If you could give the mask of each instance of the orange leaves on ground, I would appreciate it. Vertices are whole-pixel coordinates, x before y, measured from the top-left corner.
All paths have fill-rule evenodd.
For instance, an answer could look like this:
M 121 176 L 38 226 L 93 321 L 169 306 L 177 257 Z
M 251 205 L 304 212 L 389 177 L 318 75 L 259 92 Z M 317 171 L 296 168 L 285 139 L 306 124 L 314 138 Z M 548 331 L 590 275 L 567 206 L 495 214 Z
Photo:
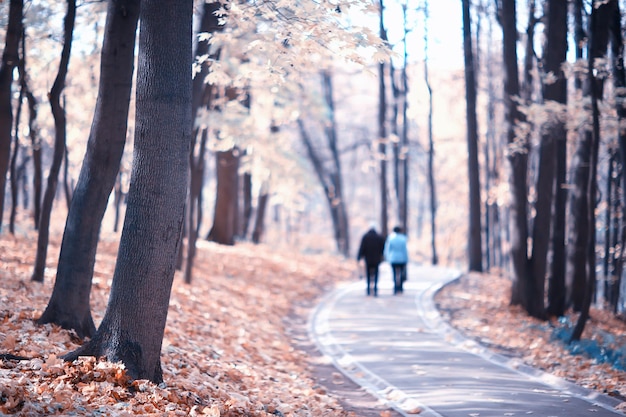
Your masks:
M 626 398 L 626 373 L 615 369 L 607 364 L 598 364 L 593 359 L 580 355 L 571 355 L 563 343 L 554 339 L 548 325 L 544 322 L 527 316 L 519 306 L 509 306 L 511 281 L 503 277 L 492 275 L 469 274 L 456 283 L 447 286 L 438 293 L 435 300 L 444 317 L 457 329 L 499 353 L 521 359 L 527 364 L 573 382 L 579 385 L 607 394 Z M 599 337 L 604 332 L 619 337 L 626 335 L 626 323 L 617 319 L 609 312 L 592 309 L 592 318 L 587 324 L 583 337 L 590 339 Z
M 289 328 L 299 321 L 298 315 L 306 314 L 317 297 L 337 283 L 352 278 L 353 263 L 326 256 L 302 256 L 295 253 L 272 253 L 269 248 L 244 244 L 229 248 L 200 241 L 193 283 L 187 286 L 176 273 L 162 350 L 162 364 L 165 382 L 158 386 L 147 381 L 129 381 L 122 365 L 86 357 L 69 364 L 59 358 L 78 346 L 72 333 L 51 325 L 37 326 L 34 321 L 44 309 L 52 292 L 55 268 L 49 265 L 44 284 L 31 283 L 30 277 L 36 240 L 32 236 L 17 239 L 1 235 L 0 244 L 0 352 L 32 358 L 24 361 L 0 360 L 0 414 L 14 414 L 22 416 L 57 415 L 175 416 L 179 415 L 219 417 L 250 416 L 350 416 L 329 393 L 319 389 L 309 372 L 310 363 L 306 353 L 295 349 Z M 93 316 L 97 325 L 104 314 L 115 263 L 116 243 L 104 240 L 99 246 L 91 298 Z M 52 240 L 49 260 L 55 262 L 58 255 L 58 241 Z

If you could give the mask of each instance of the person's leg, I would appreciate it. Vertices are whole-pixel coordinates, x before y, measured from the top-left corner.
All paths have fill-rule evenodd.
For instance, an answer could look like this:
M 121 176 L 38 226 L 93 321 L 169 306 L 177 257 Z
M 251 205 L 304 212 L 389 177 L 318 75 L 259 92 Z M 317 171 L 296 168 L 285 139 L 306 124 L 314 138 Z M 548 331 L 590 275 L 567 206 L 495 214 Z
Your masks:
M 366 274 L 367 284 L 366 293 L 369 297 L 370 294 L 371 282 L 372 275 L 371 274 L 371 266 L 366 264 Z
M 394 294 L 396 294 L 401 291 L 401 287 L 400 283 L 401 275 L 400 265 L 398 264 L 392 264 L 393 273 L 394 287 Z
M 373 293 L 375 297 L 377 297 L 378 289 L 377 290 L 378 278 L 378 272 L 379 268 L 377 264 L 376 266 L 373 266 L 373 276 L 374 284 Z
M 399 290 L 402 294 L 403 290 L 403 285 L 406 280 L 406 264 L 402 264 L 400 265 L 399 266 L 399 277 L 400 275 L 399 282 Z

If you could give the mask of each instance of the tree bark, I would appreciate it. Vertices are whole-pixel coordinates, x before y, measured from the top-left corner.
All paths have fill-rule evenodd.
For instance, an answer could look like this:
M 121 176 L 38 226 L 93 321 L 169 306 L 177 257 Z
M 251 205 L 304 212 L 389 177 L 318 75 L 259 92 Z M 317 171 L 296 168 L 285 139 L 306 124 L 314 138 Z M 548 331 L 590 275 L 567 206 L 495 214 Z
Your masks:
M 388 192 L 387 175 L 386 146 L 387 141 L 386 112 L 387 103 L 386 96 L 385 70 L 386 66 L 384 62 L 381 62 L 378 67 L 379 71 L 379 92 L 378 115 L 378 143 L 377 147 L 378 157 L 380 161 L 380 173 L 379 171 L 381 210 L 380 214 L 381 230 L 381 234 L 386 237 L 388 233 L 388 211 L 387 196 Z M 383 21 L 384 11 L 384 0 L 379 0 L 379 33 L 382 40 L 387 42 L 387 36 Z
M 90 337 L 96 332 L 89 306 L 90 291 L 101 224 L 107 206 L 107 202 L 117 178 L 126 139 L 127 123 L 134 65 L 135 38 L 139 13 L 139 0 L 109 1 L 101 59 L 101 73 L 98 97 L 86 152 L 75 192 L 69 210 L 62 241 L 55 284 L 51 298 L 38 323 L 55 323 L 63 328 L 75 330 L 79 337 Z
M 10 0 L 8 22 L 5 40 L 5 46 L 2 56 L 2 60 L 0 64 L 0 232 L 2 229 L 2 223 L 4 210 L 4 206 L 6 183 L 6 176 L 9 166 L 11 151 L 12 128 L 13 124 L 12 95 L 13 73 L 19 61 L 19 42 L 23 31 L 22 27 L 23 13 L 23 0 Z
M 569 240 L 567 258 L 567 273 L 571 275 L 572 288 L 571 293 L 571 302 L 575 311 L 581 311 L 585 302 L 587 287 L 587 282 L 593 272 L 588 270 L 587 265 L 590 261 L 588 247 L 595 235 L 595 231 L 590 235 L 590 220 L 595 218 L 595 214 L 588 211 L 591 206 L 595 207 L 595 200 L 591 201 L 588 199 L 596 197 L 589 195 L 589 185 L 590 181 L 596 182 L 596 177 L 591 178 L 592 159 L 594 136 L 593 130 L 581 129 L 576 147 L 572 166 L 570 204 Z M 594 6 L 594 18 L 602 23 L 595 25 L 595 33 L 589 33 L 590 39 L 588 43 L 588 59 L 593 61 L 606 55 L 608 43 L 608 30 L 610 9 L 614 0 L 607 2 L 598 7 Z M 595 93 L 597 101 L 602 99 L 603 81 L 587 75 L 583 87 L 583 96 L 591 99 Z M 590 32 L 594 20 L 590 17 Z M 591 111 L 593 114 L 593 102 Z M 594 273 L 596 268 L 592 268 Z
M 193 276 L 193 265 L 195 259 L 197 239 L 202 219 L 202 192 L 204 184 L 206 144 L 208 132 L 206 126 L 200 126 L 196 119 L 199 109 L 203 107 L 210 108 L 214 89 L 212 85 L 205 83 L 212 61 L 219 59 L 219 50 L 211 51 L 209 40 L 206 41 L 198 41 L 194 55 L 196 61 L 199 66 L 199 71 L 194 77 L 192 85 L 192 117 L 194 121 L 194 131 L 190 153 L 190 186 L 187 211 L 187 255 L 185 261 L 184 279 L 186 283 L 191 283 Z M 212 34 L 222 30 L 223 26 L 219 24 L 219 17 L 215 14 L 223 5 L 220 1 L 204 3 L 199 32 Z M 200 136 L 200 143 L 196 140 Z
M 619 2 L 617 2 L 615 11 L 612 15 L 609 26 L 612 54 L 613 58 L 611 65 L 614 85 L 617 121 L 617 126 L 622 126 L 626 118 L 626 108 L 624 104 L 626 101 L 626 72 L 624 68 L 624 48 L 621 24 L 621 12 L 619 8 Z M 622 229 L 620 235 L 620 242 L 618 254 L 614 255 L 615 257 L 616 266 L 614 270 L 615 276 L 611 284 L 610 298 L 610 304 L 615 312 L 617 311 L 618 303 L 620 296 L 620 284 L 623 268 L 624 243 L 626 243 L 626 191 L 626 174 L 624 170 L 626 166 L 626 129 L 620 128 L 618 131 L 618 136 L 621 171 L 621 175 L 620 179 L 622 192 L 622 202 L 621 206 L 622 212 Z
M 471 24 L 469 0 L 463 0 L 463 29 L 466 96 L 466 112 L 468 159 L 469 197 L 469 220 L 468 251 L 469 271 L 482 272 L 481 214 L 481 207 L 478 152 L 478 129 L 476 111 L 476 85 L 471 33 Z
M 265 229 L 265 215 L 267 208 L 269 200 L 269 193 L 268 188 L 269 184 L 265 182 L 261 185 L 261 190 L 258 199 L 256 212 L 255 223 L 253 230 L 252 237 L 252 242 L 256 244 L 260 243 L 264 233 Z
M 438 256 L 436 242 L 436 216 L 437 212 L 436 185 L 434 169 L 434 158 L 435 154 L 433 132 L 433 93 L 430 81 L 428 59 L 428 49 L 429 41 L 427 28 L 428 26 L 428 1 L 425 1 L 424 8 L 425 8 L 424 37 L 424 79 L 428 93 L 428 141 L 429 145 L 428 152 L 428 176 L 431 222 L 431 249 L 432 253 L 431 262 L 434 266 L 438 264 Z M 406 67 L 406 50 L 405 52 L 405 69 Z
M 510 148 L 508 155 L 508 161 L 511 166 L 510 182 L 511 194 L 511 201 L 509 210 L 511 219 L 510 231 L 511 235 L 511 258 L 513 266 L 514 281 L 511 298 L 511 304 L 522 304 L 526 289 L 524 285 L 529 270 L 527 250 L 528 225 L 527 220 L 527 168 L 528 142 L 518 143 L 515 132 L 515 126 L 523 117 L 519 110 L 515 100 L 520 93 L 518 66 L 517 58 L 516 1 L 505 1 L 500 3 L 500 21 L 503 33 L 503 60 L 505 68 L 504 98 L 507 144 Z
M 587 78 L 587 91 L 591 101 L 592 129 L 585 136 L 584 141 L 588 143 L 590 154 L 588 160 L 586 189 L 587 193 L 587 235 L 585 253 L 586 278 L 584 282 L 584 290 L 580 308 L 580 313 L 569 342 L 580 340 L 589 316 L 589 312 L 595 289 L 596 275 L 595 235 L 596 231 L 596 219 L 595 215 L 597 184 L 597 169 L 600 140 L 600 118 L 598 101 L 602 100 L 602 81 L 597 79 L 594 74 L 596 58 L 606 57 L 608 42 L 608 29 L 612 11 L 615 10 L 615 4 L 618 0 L 610 0 L 606 3 L 602 2 L 596 7 L 596 1 L 592 1 L 592 10 L 589 22 L 589 32 Z
M 216 155 L 216 167 L 217 187 L 213 225 L 207 237 L 208 240 L 221 244 L 228 245 L 234 245 L 234 241 L 236 232 L 237 198 L 238 191 L 239 149 L 235 148 L 227 151 L 219 151 Z
M 105 356 L 109 361 L 122 361 L 132 379 L 147 379 L 158 384 L 163 380 L 160 355 L 182 226 L 184 222 L 184 209 L 188 187 L 189 155 L 193 121 L 191 115 L 192 14 L 193 2 L 177 0 L 142 0 L 141 5 L 137 87 L 136 136 L 127 209 L 109 301 L 103 321 L 93 338 L 79 349 L 65 356 L 65 360 L 72 360 L 81 355 Z
M 55 126 L 55 137 L 53 159 L 48 175 L 47 184 L 42 204 L 35 263 L 32 277 L 32 281 L 43 282 L 46 263 L 49 235 L 49 228 L 51 217 L 51 213 L 58 184 L 58 179 L 66 144 L 66 118 L 65 109 L 61 103 L 61 95 L 64 88 L 69 65 L 76 13 L 76 0 L 67 0 L 67 11 L 64 21 L 64 38 L 58 72 L 49 95 L 50 103 Z
M 565 235 L 566 213 L 566 190 L 564 186 L 566 181 L 566 128 L 558 114 L 553 114 L 544 129 L 545 139 L 551 141 L 554 154 L 554 180 L 550 187 L 550 193 L 554 192 L 554 212 L 545 213 L 553 217 L 552 230 L 552 265 L 548 290 L 548 301 L 547 314 L 555 316 L 562 316 L 565 312 Z M 543 94 L 544 102 L 554 101 L 560 105 L 567 105 L 567 81 L 562 70 L 562 63 L 566 61 L 567 43 L 567 29 L 568 7 L 567 3 L 557 0 L 550 0 L 547 5 L 546 44 L 544 50 L 544 69 L 547 74 L 551 74 L 556 77 L 556 81 L 543 84 Z

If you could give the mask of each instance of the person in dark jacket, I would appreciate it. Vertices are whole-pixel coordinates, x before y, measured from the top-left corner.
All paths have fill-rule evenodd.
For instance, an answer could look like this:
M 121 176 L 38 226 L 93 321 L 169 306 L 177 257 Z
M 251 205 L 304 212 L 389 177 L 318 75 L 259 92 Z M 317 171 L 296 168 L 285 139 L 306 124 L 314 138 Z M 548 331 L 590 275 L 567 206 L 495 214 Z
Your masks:
M 365 261 L 367 281 L 367 295 L 372 295 L 377 296 L 378 271 L 379 266 L 383 259 L 383 255 L 385 240 L 383 236 L 376 231 L 375 225 L 371 225 L 370 229 L 362 237 L 357 257 L 358 262 L 363 258 Z

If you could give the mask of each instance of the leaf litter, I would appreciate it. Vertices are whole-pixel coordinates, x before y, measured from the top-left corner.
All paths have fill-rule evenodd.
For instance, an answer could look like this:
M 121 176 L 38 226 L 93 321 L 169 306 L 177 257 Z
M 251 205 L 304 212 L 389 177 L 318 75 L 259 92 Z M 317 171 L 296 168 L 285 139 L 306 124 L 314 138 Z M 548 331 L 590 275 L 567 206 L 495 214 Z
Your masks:
M 564 335 L 571 334 L 572 323 L 576 324 L 577 314 L 570 311 L 563 317 L 543 321 L 527 316 L 520 306 L 510 306 L 511 280 L 498 274 L 481 274 L 472 273 L 464 275 L 459 281 L 446 286 L 436 294 L 435 300 L 437 307 L 445 320 L 462 333 L 502 355 L 519 360 L 528 365 L 599 393 L 615 397 L 623 401 L 617 408 L 626 412 L 626 373 L 619 361 L 610 361 L 607 352 L 619 352 L 626 346 L 626 322 L 606 310 L 592 308 L 581 342 L 571 345 L 564 342 Z M 598 349 L 585 349 L 593 345 Z
M 161 357 L 165 382 L 159 385 L 144 380 L 130 381 L 122 365 L 84 356 L 70 364 L 61 360 L 60 356 L 78 347 L 79 340 L 74 333 L 52 325 L 37 326 L 34 321 L 43 312 L 53 288 L 55 265 L 48 265 L 44 284 L 30 282 L 36 241 L 35 235 L 17 237 L 0 234 L 0 403 L 0 415 L 37 416 L 41 415 L 108 416 L 207 416 L 211 417 L 326 416 L 353 417 L 361 414 L 344 409 L 339 398 L 315 380 L 311 371 L 315 361 L 298 348 L 297 335 L 291 329 L 307 315 L 316 299 L 339 283 L 354 279 L 354 264 L 328 255 L 303 255 L 288 251 L 278 253 L 267 247 L 243 243 L 231 248 L 200 241 L 193 284 L 184 284 L 179 271 L 175 277 Z M 583 355 L 575 355 L 554 336 L 551 325 L 528 317 L 519 309 L 508 305 L 510 282 L 503 277 L 471 274 L 437 293 L 436 302 L 445 319 L 472 338 L 494 350 L 590 389 L 620 398 L 626 396 L 626 373 Z M 115 263 L 117 243 L 111 239 L 100 242 L 94 275 L 91 299 L 92 314 L 97 325 L 104 314 Z M 621 342 L 626 335 L 626 324 L 606 312 L 594 309 L 584 337 L 593 340 L 595 335 Z M 58 258 L 59 240 L 52 237 L 48 257 L 50 263 Z M 393 410 L 383 410 L 375 414 L 391 417 Z
M 73 363 L 67 363 L 59 358 L 77 347 L 80 340 L 73 333 L 52 325 L 37 326 L 34 322 L 46 308 L 55 276 L 54 265 L 49 265 L 43 285 L 30 281 L 36 242 L 36 236 L 16 237 L 0 234 L 0 353 L 30 358 L 30 360 L 13 360 L 8 357 L 0 358 L 0 415 L 12 414 L 22 416 L 59 415 L 120 416 L 206 416 L 219 417 L 242 416 L 355 416 L 354 412 L 344 410 L 337 399 L 311 377 L 311 359 L 301 350 L 295 348 L 289 328 L 296 316 L 305 317 L 315 300 L 337 284 L 353 277 L 353 263 L 327 255 L 300 255 L 287 250 L 276 253 L 267 247 L 243 243 L 232 248 L 201 241 L 199 245 L 193 282 L 189 285 L 184 283 L 180 272 L 176 272 L 162 349 L 163 384 L 157 385 L 145 380 L 130 381 L 123 365 L 83 356 Z M 104 314 L 114 268 L 117 245 L 114 241 L 102 241 L 99 246 L 90 304 L 97 325 Z M 59 241 L 52 239 L 48 257 L 50 263 L 57 261 Z

